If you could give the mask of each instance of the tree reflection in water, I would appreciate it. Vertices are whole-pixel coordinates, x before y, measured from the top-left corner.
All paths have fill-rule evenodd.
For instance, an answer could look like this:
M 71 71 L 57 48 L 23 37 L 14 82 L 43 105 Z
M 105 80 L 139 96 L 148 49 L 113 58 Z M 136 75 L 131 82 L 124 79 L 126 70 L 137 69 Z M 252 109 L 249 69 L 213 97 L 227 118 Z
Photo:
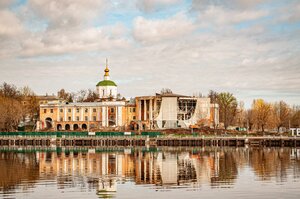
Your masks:
M 293 170 L 292 174 L 294 178 L 300 178 L 300 166 L 299 149 L 283 148 L 190 148 L 183 149 L 171 148 L 148 150 L 141 148 L 121 150 L 111 148 L 108 153 L 103 149 L 97 149 L 90 153 L 85 149 L 76 151 L 63 150 L 48 152 L 42 152 L 22 153 L 6 151 L 7 152 L 0 152 L 0 188 L 2 194 L 9 190 L 20 189 L 25 190 L 31 187 L 34 187 L 34 183 L 40 180 L 52 180 L 56 182 L 58 189 L 64 189 L 77 188 L 85 190 L 95 190 L 99 197 L 114 197 L 114 192 L 118 192 L 118 184 L 130 182 L 136 185 L 147 185 L 156 186 L 156 188 L 164 188 L 173 189 L 189 187 L 200 187 L 204 185 L 210 185 L 211 187 L 234 186 L 241 170 L 246 167 L 251 167 L 254 173 L 260 181 L 266 181 L 274 180 L 284 182 L 289 174 L 289 170 Z
M 33 186 L 35 182 L 39 179 L 39 164 L 35 154 L 33 153 L 20 154 L 12 152 L 8 152 L 2 153 L 0 151 L 0 191 L 4 193 L 15 189 L 22 184 L 22 189 L 25 190 Z

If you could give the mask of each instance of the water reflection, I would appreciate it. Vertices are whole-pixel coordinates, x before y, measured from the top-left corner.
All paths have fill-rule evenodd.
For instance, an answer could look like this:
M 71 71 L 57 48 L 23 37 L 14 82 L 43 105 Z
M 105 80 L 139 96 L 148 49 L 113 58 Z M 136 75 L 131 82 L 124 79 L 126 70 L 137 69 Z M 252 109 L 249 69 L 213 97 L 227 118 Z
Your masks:
M 52 151 L 38 152 L 11 151 L 7 149 L 0 151 L 0 190 L 3 195 L 2 197 L 6 197 L 10 194 L 14 195 L 23 193 L 29 190 L 35 193 L 40 184 L 52 187 L 56 187 L 57 190 L 65 190 L 61 194 L 68 190 L 75 193 L 83 193 L 87 192 L 94 193 L 94 197 L 107 198 L 116 197 L 118 190 L 118 186 L 124 184 L 130 187 L 139 186 L 144 186 L 148 189 L 165 190 L 194 188 L 199 189 L 203 186 L 207 186 L 213 188 L 231 188 L 240 183 L 238 180 L 244 170 L 249 172 L 248 176 L 255 175 L 255 181 L 263 182 L 264 181 L 286 182 L 289 176 L 295 179 L 300 179 L 300 149 L 284 148 L 188 148 L 185 149 L 171 148 L 156 149 L 146 150 L 142 148 L 137 148 L 133 149 L 116 149 L 116 151 L 102 152 L 98 150 L 89 150 L 85 149 L 77 151 L 64 149 Z M 299 186 L 299 180 L 294 180 L 297 184 Z M 81 196 L 74 194 L 74 198 Z

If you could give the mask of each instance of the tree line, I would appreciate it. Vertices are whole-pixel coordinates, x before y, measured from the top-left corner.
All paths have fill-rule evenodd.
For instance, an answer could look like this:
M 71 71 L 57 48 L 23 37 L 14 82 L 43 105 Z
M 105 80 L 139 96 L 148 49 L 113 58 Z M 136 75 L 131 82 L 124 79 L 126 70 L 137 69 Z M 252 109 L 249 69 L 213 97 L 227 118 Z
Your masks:
M 243 101 L 238 101 L 236 97 L 232 93 L 226 92 L 217 93 L 217 92 L 211 90 L 208 95 L 211 101 L 211 103 L 215 103 L 219 104 L 219 117 L 220 123 L 224 124 L 224 128 L 226 129 L 230 126 L 244 127 L 251 131 L 252 130 L 261 131 L 263 132 L 267 129 L 271 130 L 275 129 L 279 132 L 281 128 L 300 127 L 300 106 L 291 106 L 286 103 L 287 102 L 281 101 L 273 103 L 268 102 L 262 99 L 254 99 L 250 109 L 245 109 Z
M 283 127 L 287 129 L 290 127 L 300 127 L 300 106 L 289 106 L 286 102 L 282 101 L 271 103 L 261 99 L 254 99 L 250 109 L 245 109 L 243 102 L 238 100 L 232 93 L 226 92 L 221 92 L 219 93 L 211 90 L 208 95 L 212 103 L 216 103 L 219 104 L 219 119 L 226 129 L 230 126 L 235 126 L 247 128 L 250 130 L 264 131 L 267 129 L 277 129 L 278 132 Z M 27 86 L 18 88 L 14 85 L 5 82 L 0 85 L 0 131 L 12 131 L 16 130 L 21 122 L 25 122 L 26 117 L 29 121 L 36 122 L 39 118 L 39 103 L 38 96 Z M 98 94 L 91 89 L 84 90 L 80 90 L 76 92 L 68 92 L 64 89 L 60 89 L 57 94 L 58 99 L 63 99 L 67 102 L 93 102 L 99 98 Z M 161 92 L 170 94 L 171 90 L 166 89 Z M 214 126 L 217 128 L 222 128 L 222 126 Z M 118 93 L 118 98 L 121 99 L 121 97 Z
M 18 88 L 14 85 L 5 82 L 0 85 L 0 131 L 15 131 L 19 125 L 26 122 L 26 120 L 33 125 L 39 118 L 39 101 L 38 96 L 34 93 L 32 89 L 27 86 Z M 68 92 L 64 89 L 60 89 L 57 94 L 57 97 L 66 101 L 67 102 L 92 102 L 98 99 L 99 97 L 97 93 L 91 89 L 76 91 L 78 92 Z
M 17 88 L 15 85 L 4 82 L 4 83 L 0 85 L 0 131 L 13 131 L 17 129 L 21 121 L 24 121 L 26 116 L 32 121 L 37 120 L 39 111 L 39 105 L 35 94 L 29 87 L 25 86 L 26 87 Z M 27 103 L 25 104 L 23 103 L 26 98 Z

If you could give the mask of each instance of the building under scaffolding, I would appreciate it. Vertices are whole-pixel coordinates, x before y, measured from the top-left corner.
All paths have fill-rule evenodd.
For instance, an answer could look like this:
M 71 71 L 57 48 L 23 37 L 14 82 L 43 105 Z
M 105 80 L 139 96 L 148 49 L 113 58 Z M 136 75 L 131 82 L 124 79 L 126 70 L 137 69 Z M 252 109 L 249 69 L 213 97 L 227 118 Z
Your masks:
M 136 97 L 137 114 L 137 122 L 142 125 L 142 129 L 158 129 L 181 128 L 189 128 L 191 125 L 208 126 L 218 125 L 219 121 L 219 108 L 217 104 L 210 104 L 210 98 L 196 97 L 185 96 L 171 93 L 167 93 L 165 94 L 157 94 L 154 96 L 148 96 Z

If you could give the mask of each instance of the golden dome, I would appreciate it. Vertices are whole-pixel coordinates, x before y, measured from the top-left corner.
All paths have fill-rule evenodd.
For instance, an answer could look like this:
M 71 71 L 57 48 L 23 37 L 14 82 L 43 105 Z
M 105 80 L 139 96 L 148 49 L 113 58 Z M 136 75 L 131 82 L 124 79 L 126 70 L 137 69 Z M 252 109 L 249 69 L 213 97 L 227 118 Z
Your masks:
M 104 77 L 105 76 L 109 76 L 108 62 L 106 58 L 106 67 L 104 71 L 105 73 Z

